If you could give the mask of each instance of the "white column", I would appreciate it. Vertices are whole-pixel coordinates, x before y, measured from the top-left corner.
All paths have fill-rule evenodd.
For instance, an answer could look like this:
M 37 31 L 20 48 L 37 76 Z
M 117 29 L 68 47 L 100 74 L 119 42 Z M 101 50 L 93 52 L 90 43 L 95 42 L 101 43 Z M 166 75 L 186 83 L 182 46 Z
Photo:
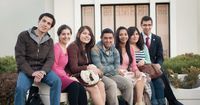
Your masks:
M 74 30 L 75 34 L 76 34 L 76 33 L 81 26 L 81 7 L 80 0 L 74 0 Z M 74 35 L 74 39 L 75 37 L 76 35 Z
M 155 0 L 150 0 L 150 16 L 153 20 L 153 22 L 152 33 L 156 33 L 156 11 Z
M 94 35 L 95 33 L 96 42 L 100 41 L 101 29 L 101 12 L 100 8 L 101 10 L 100 0 L 95 0 L 95 31 Z
M 198 13 L 197 11 L 198 15 L 198 20 L 197 18 L 198 22 L 198 30 L 199 28 L 200 29 L 200 19 L 199 21 L 200 17 L 200 1 L 198 0 L 198 7 L 197 5 L 198 9 Z M 198 36 L 198 41 L 198 45 L 200 45 L 200 39 L 200 35 L 199 35 L 198 35 L 200 33 L 200 30 L 197 31 L 199 32 L 197 32 L 198 34 L 197 33 Z M 198 47 L 198 51 L 199 53 L 197 54 L 200 54 L 200 46 Z
M 170 54 L 171 56 L 169 57 L 173 57 L 177 55 L 177 43 L 176 42 L 177 40 L 176 35 L 177 37 L 176 30 L 176 0 L 171 0 L 170 3 Z
M 47 12 L 52 14 L 55 15 L 54 12 L 54 0 L 44 0 L 44 12 Z M 55 29 L 55 27 L 53 27 L 49 32 L 49 33 L 54 40 L 55 40 L 56 36 L 55 38 L 56 35 L 55 32 L 56 34 Z

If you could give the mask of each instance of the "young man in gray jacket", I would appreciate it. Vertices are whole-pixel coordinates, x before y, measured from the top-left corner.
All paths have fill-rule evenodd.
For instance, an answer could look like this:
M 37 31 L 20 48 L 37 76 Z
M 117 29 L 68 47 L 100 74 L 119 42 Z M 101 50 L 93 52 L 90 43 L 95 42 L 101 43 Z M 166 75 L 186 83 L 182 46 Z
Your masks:
M 115 48 L 114 43 L 114 35 L 112 30 L 108 28 L 102 31 L 101 37 L 101 41 L 98 43 L 96 45 L 92 50 L 91 54 L 92 62 L 95 65 L 102 71 L 104 75 L 102 79 L 105 85 L 106 95 L 106 100 L 108 104 L 109 105 L 119 105 L 117 97 L 117 89 L 118 87 L 121 92 L 123 97 L 129 104 L 129 105 L 133 105 L 133 86 L 131 81 L 126 78 L 125 78 L 118 74 L 118 70 L 120 65 L 120 58 L 118 50 Z
M 50 104 L 53 105 L 60 105 L 61 82 L 59 78 L 56 74 L 51 71 L 51 66 L 52 66 L 54 62 L 54 58 L 53 41 L 48 32 L 55 24 L 55 20 L 53 15 L 49 13 L 44 13 L 40 15 L 38 22 L 38 26 L 34 27 L 29 30 L 24 31 L 19 34 L 15 48 L 15 56 L 17 64 L 19 74 L 18 76 L 16 90 L 14 102 L 15 105 L 25 105 L 27 91 L 29 90 L 32 84 L 33 83 L 37 85 L 42 82 L 45 83 L 50 86 Z

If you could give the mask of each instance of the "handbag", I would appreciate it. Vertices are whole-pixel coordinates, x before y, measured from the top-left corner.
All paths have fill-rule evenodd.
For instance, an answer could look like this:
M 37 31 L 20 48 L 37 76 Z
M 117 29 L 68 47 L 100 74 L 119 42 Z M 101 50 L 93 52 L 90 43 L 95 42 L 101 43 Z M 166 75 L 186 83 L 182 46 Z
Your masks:
M 162 74 L 161 68 L 160 70 L 156 65 L 157 64 L 146 64 L 142 66 L 139 66 L 138 69 L 142 72 L 149 74 L 149 76 L 153 79 L 160 77 Z
M 35 86 L 31 86 L 30 90 L 29 91 L 28 100 L 26 101 L 26 105 L 44 105 L 41 99 L 39 93 L 38 95 L 39 89 L 39 88 Z
M 77 73 L 73 75 L 72 76 L 76 77 L 79 81 L 79 82 L 85 86 L 90 87 L 96 85 L 99 81 L 100 80 L 99 75 L 97 75 L 92 71 L 94 70 L 83 70 L 79 73 Z

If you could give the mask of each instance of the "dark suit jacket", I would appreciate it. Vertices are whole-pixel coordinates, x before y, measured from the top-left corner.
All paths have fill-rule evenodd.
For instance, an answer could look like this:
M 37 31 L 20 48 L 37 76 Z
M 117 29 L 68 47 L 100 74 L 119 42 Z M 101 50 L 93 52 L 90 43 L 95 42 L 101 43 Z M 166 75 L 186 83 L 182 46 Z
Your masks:
M 163 48 L 162 44 L 161 39 L 158 35 L 152 34 L 151 43 L 149 50 L 150 58 L 152 63 L 159 63 L 161 66 L 164 60 L 163 57 Z

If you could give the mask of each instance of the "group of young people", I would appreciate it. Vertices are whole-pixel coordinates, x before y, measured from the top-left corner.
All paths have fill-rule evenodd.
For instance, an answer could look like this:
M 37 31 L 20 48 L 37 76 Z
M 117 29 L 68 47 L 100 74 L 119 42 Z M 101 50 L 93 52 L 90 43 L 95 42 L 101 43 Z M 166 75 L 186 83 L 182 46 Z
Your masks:
M 42 82 L 50 86 L 50 105 L 60 105 L 60 92 L 68 92 L 68 100 L 70 105 L 88 105 L 86 90 L 89 93 L 94 105 L 119 105 L 118 98 L 118 89 L 120 90 L 123 98 L 127 101 L 129 105 L 145 105 L 143 98 L 143 93 L 146 91 L 151 99 L 151 105 L 166 105 L 165 98 L 166 97 L 170 105 L 183 105 L 177 101 L 170 88 L 168 80 L 164 74 L 160 77 L 152 80 L 148 75 L 139 71 L 138 66 L 153 63 L 157 65 L 157 67 L 161 68 L 163 61 L 163 51 L 161 39 L 159 36 L 151 33 L 151 29 L 153 24 L 151 17 L 147 16 L 144 16 L 141 21 L 141 26 L 144 31 L 140 33 L 136 27 L 129 27 L 128 29 L 122 26 L 117 29 L 115 33 L 110 28 L 103 29 L 100 37 L 101 41 L 96 44 L 94 35 L 90 27 L 86 26 L 81 26 L 77 32 L 75 41 L 74 41 L 67 46 L 72 35 L 72 29 L 65 24 L 60 26 L 57 31 L 59 41 L 54 44 L 53 41 L 48 32 L 55 24 L 55 19 L 53 15 L 49 13 L 42 13 L 38 20 L 38 26 L 22 32 L 19 34 L 15 48 L 15 55 L 19 72 L 14 103 L 16 105 L 25 105 L 27 92 L 33 83 L 37 85 Z M 101 77 L 101 79 L 96 85 L 88 87 L 83 85 L 73 74 L 79 73 L 83 70 L 89 70 L 93 70 L 93 72 Z M 137 97 L 133 97 L 135 93 Z

